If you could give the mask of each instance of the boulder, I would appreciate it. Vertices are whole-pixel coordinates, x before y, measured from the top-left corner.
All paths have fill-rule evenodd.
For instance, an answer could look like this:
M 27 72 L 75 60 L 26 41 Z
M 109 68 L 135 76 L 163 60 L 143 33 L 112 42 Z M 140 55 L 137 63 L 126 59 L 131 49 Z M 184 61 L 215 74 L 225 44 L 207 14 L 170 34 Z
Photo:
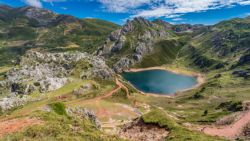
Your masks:
M 16 107 L 24 105 L 27 101 L 28 97 L 26 96 L 18 97 L 20 96 L 11 96 L 13 97 L 8 97 L 0 99 L 0 109 L 3 111 L 9 110 Z
M 128 69 L 134 62 L 130 59 L 126 58 L 122 58 L 113 66 L 115 67 L 113 67 L 115 72 L 120 73 L 125 69 Z
M 234 70 L 232 74 L 237 77 L 241 77 L 248 78 L 250 76 L 248 72 L 249 71 L 243 70 L 236 70 L 235 72 Z
M 80 107 L 77 107 L 73 108 L 67 108 L 66 110 L 68 115 L 73 116 L 71 117 L 76 117 L 90 120 L 93 124 L 94 123 L 97 128 L 101 128 L 101 126 L 100 122 L 97 118 L 94 112 L 85 108 Z

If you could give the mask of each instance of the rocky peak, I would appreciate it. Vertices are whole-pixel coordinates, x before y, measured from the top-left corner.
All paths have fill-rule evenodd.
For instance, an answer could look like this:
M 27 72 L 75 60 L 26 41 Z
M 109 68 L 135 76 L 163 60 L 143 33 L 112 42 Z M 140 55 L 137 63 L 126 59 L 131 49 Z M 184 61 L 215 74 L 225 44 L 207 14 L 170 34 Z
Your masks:
M 3 12 L 12 10 L 13 8 L 7 5 L 4 5 L 0 4 L 0 12 Z
M 51 15 L 51 16 L 56 15 L 56 14 L 49 10 L 41 8 L 29 6 L 25 6 L 25 7 L 18 8 L 17 11 L 18 11 L 25 14 L 27 17 L 32 18 L 37 18 L 41 17 L 41 18 L 46 16 Z
M 52 25 L 65 24 L 76 23 L 80 23 L 80 20 L 72 16 L 66 15 L 59 15 L 52 21 L 51 22 Z
M 80 23 L 80 20 L 72 16 L 66 15 L 59 15 L 49 10 L 35 7 L 30 6 L 26 6 L 24 7 L 19 8 L 15 11 L 20 14 L 20 12 L 22 16 L 23 15 L 28 18 L 36 21 L 37 22 L 36 26 L 55 26 L 61 24 L 79 23 Z
M 160 25 L 163 25 L 165 28 L 170 29 L 174 26 L 173 25 L 165 21 L 160 19 L 157 19 L 152 22 Z
M 141 25 L 145 25 L 151 27 L 153 26 L 153 23 L 150 21 L 142 17 L 137 17 L 133 19 L 132 22 L 137 23 Z
M 250 16 L 249 16 L 247 17 L 245 18 L 250 21 Z
M 11 12 L 13 8 L 10 7 L 6 5 L 0 5 L 0 18 L 1 20 L 5 20 L 9 18 L 8 13 L 10 13 L 10 10 Z
M 18 14 L 20 14 L 30 19 L 36 20 L 37 21 L 39 26 L 46 26 L 51 22 L 55 20 L 55 19 L 58 15 L 53 12 L 49 10 L 35 7 L 29 6 L 24 6 L 26 7 L 17 8 L 15 12 Z
M 187 32 L 192 30 L 192 25 L 188 24 L 177 24 L 179 25 L 175 25 L 173 28 L 174 31 L 177 32 Z
M 152 53 L 154 49 L 153 45 L 158 40 L 162 39 L 166 39 L 167 37 L 171 36 L 169 32 L 168 33 L 169 28 L 165 28 L 168 26 L 168 22 L 163 24 L 165 25 L 157 24 L 141 17 L 137 17 L 132 20 L 128 20 L 126 24 L 121 28 L 111 33 L 105 43 L 102 47 L 98 49 L 97 53 L 98 55 L 102 55 L 106 57 L 114 56 L 118 53 L 122 54 L 119 58 L 116 59 L 120 61 L 118 61 L 113 64 L 113 69 L 117 72 L 121 72 L 123 69 L 128 68 L 134 64 L 139 62 L 142 60 L 143 56 Z M 130 54 L 125 57 L 122 52 L 120 52 L 123 48 L 125 53 L 127 50 Z

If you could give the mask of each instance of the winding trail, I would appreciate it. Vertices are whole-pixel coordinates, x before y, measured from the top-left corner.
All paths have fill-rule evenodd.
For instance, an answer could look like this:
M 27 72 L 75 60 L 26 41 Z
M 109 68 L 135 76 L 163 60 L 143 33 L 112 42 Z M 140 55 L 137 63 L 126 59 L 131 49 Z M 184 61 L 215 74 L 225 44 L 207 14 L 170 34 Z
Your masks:
M 4 135 L 12 133 L 17 132 L 25 128 L 26 127 L 34 125 L 41 124 L 44 122 L 38 119 L 26 117 L 25 118 L 9 119 L 1 121 L 0 122 L 0 137 L 3 137 Z M 115 93 L 121 89 L 124 89 L 126 92 L 127 96 L 129 96 L 129 92 L 126 86 L 125 86 L 116 78 L 116 83 L 117 87 L 103 95 L 95 97 L 95 98 L 84 101 L 87 102 L 93 102 L 97 104 L 99 104 L 100 100 L 111 96 Z
M 206 127 L 201 130 L 206 134 L 208 134 L 214 136 L 218 136 L 227 138 L 231 139 L 235 138 L 240 135 L 244 126 L 246 126 L 249 122 L 250 124 L 250 110 L 248 111 L 246 111 L 239 120 L 235 122 L 230 125 L 225 126 L 221 126 L 215 127 L 217 126 L 211 127 Z
M 99 101 L 100 100 L 111 96 L 118 91 L 123 88 L 126 92 L 126 94 L 128 97 L 129 99 L 129 93 L 128 88 L 121 83 L 118 79 L 117 77 L 116 80 L 115 79 L 117 87 L 111 91 L 101 96 L 99 96 L 93 99 L 89 99 L 92 101 Z

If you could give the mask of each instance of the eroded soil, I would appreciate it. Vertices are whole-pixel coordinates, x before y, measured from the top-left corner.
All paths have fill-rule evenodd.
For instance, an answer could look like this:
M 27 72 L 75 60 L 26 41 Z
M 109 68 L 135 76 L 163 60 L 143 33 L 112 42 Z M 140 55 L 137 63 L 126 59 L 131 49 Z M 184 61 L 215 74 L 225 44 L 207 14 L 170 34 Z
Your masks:
M 157 125 L 153 124 L 146 124 L 141 120 L 139 119 L 135 120 L 135 121 L 124 126 L 119 133 L 119 134 L 122 138 L 127 139 L 134 141 L 164 141 L 166 136 L 170 133 L 164 128 L 162 128 Z

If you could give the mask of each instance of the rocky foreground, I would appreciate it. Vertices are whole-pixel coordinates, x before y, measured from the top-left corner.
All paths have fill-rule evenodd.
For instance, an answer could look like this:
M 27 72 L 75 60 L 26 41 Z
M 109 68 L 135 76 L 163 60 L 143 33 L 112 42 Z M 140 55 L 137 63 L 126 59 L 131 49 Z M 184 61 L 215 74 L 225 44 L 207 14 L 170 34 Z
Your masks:
M 90 79 L 98 78 L 105 79 L 113 79 L 114 73 L 105 63 L 101 57 L 93 56 L 89 54 L 85 53 L 76 52 L 60 53 L 44 53 L 33 51 L 29 51 L 23 56 L 21 58 L 18 66 L 10 70 L 6 73 L 5 80 L 0 81 L 0 87 L 3 92 L 7 92 L 13 96 L 13 98 L 5 98 L 0 101 L 0 106 L 5 110 L 15 106 L 19 106 L 23 104 L 26 100 L 26 98 L 22 96 L 20 99 L 17 95 L 27 95 L 32 93 L 36 91 L 43 93 L 51 91 L 58 89 L 62 87 L 69 82 L 71 78 Z

